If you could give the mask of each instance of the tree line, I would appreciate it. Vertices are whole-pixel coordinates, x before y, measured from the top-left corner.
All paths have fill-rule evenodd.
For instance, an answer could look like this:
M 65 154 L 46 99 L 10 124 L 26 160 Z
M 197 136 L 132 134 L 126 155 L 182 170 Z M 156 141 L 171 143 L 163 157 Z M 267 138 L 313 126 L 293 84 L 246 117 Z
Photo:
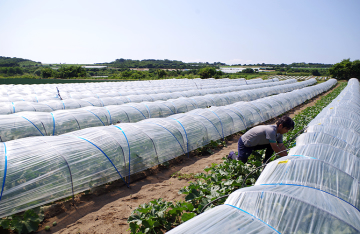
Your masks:
M 331 76 L 338 79 L 348 80 L 351 78 L 360 78 L 360 60 L 355 60 L 352 62 L 351 63 L 350 59 L 345 59 L 338 63 L 334 64 L 329 70 Z

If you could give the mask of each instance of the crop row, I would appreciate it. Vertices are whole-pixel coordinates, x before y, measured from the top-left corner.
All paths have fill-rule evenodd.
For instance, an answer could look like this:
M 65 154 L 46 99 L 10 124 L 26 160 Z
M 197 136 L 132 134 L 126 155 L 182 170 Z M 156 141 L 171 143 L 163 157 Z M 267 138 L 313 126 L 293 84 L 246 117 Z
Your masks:
M 288 81 L 261 83 L 260 84 L 225 87 L 209 89 L 201 89 L 177 92 L 169 93 L 170 92 L 165 92 L 157 94 L 146 94 L 146 93 L 134 95 L 123 95 L 118 93 L 112 95 L 107 93 L 110 97 L 93 94 L 97 97 L 92 97 L 80 99 L 72 98 L 73 99 L 60 100 L 57 97 L 56 100 L 46 99 L 46 101 L 32 102 L 27 101 L 5 102 L 0 102 L 0 114 L 7 114 L 16 113 L 24 111 L 39 112 L 51 112 L 56 110 L 75 109 L 90 106 L 97 106 L 99 107 L 111 105 L 121 105 L 127 103 L 149 102 L 160 101 L 183 97 L 203 96 L 209 94 L 219 94 L 245 90 L 257 89 L 258 88 L 275 86 L 285 84 L 295 83 L 297 80 L 288 80 Z
M 42 102 L 50 100 L 71 99 L 98 98 L 152 94 L 173 93 L 177 93 L 185 91 L 193 91 L 207 89 L 220 90 L 225 87 L 229 88 L 234 87 L 251 85 L 263 83 L 272 83 L 278 81 L 278 79 L 265 80 L 259 79 L 255 79 L 248 81 L 244 79 L 234 79 L 204 80 L 199 79 L 191 80 L 184 79 L 180 80 L 148 81 L 126 82 L 114 82 L 92 83 L 55 84 L 33 85 L 4 85 L 0 86 L 0 102 L 13 102 L 17 101 L 38 102 Z
M 91 127 L 102 126 L 106 126 L 118 123 L 131 123 L 150 118 L 161 118 L 170 116 L 175 114 L 188 112 L 192 110 L 210 107 L 211 106 L 223 106 L 236 103 L 242 101 L 249 101 L 280 93 L 287 92 L 297 89 L 302 88 L 315 83 L 315 80 L 281 85 L 270 87 L 219 94 L 201 96 L 197 96 L 189 98 L 182 98 L 165 101 L 148 102 L 100 107 L 87 107 L 71 110 L 60 110 L 52 112 L 21 112 L 14 114 L 4 115 L 0 115 L 0 141 L 6 142 L 7 141 L 32 136 L 45 136 L 58 135 Z

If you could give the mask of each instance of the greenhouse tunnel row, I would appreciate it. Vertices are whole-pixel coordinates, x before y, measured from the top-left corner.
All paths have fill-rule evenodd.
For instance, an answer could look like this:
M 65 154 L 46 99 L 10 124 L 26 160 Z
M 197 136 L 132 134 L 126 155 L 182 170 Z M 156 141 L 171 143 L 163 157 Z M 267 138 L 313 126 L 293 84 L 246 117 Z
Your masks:
M 166 118 L 156 118 L 148 119 L 135 123 L 122 123 L 110 126 L 88 128 L 57 136 L 31 137 L 0 143 L 0 180 L 2 187 L 0 201 L 0 218 L 64 198 L 112 181 L 120 179 L 124 180 L 125 175 L 131 182 L 130 175 L 147 169 L 170 160 L 176 157 L 208 144 L 212 140 L 217 140 L 270 119 L 283 113 L 313 97 L 329 89 L 336 84 L 336 80 L 333 79 L 323 83 L 290 92 L 259 99 L 250 103 L 241 102 L 225 106 L 202 109 L 196 109 L 186 113 L 173 115 Z
M 267 164 L 254 186 L 240 189 L 230 194 L 224 205 L 217 206 L 175 228 L 167 233 L 215 233 L 219 231 L 227 233 L 231 231 L 240 230 L 244 233 L 360 233 L 360 189 L 359 184 L 360 174 L 359 170 L 360 166 L 359 140 L 360 134 L 360 90 L 359 81 L 353 78 L 349 80 L 347 87 L 309 123 L 304 133 L 296 139 L 296 146 L 290 149 L 288 156 L 282 157 Z
M 187 112 L 195 109 L 206 108 L 212 106 L 223 106 L 241 101 L 250 101 L 276 94 L 287 92 L 314 84 L 316 82 L 313 78 L 312 80 L 263 88 L 220 94 L 213 94 L 188 98 L 171 99 L 167 101 L 146 102 L 120 105 L 113 105 L 102 107 L 90 107 L 68 110 L 60 110 L 52 112 L 22 112 L 6 115 L 0 115 L 0 141 L 5 142 L 11 140 L 32 136 L 58 135 L 77 130 L 98 126 L 106 126 L 118 123 L 124 123 L 137 122 L 149 118 L 154 118 L 167 117 L 174 114 Z
M 209 94 L 217 94 L 233 92 L 244 90 L 256 89 L 258 88 L 276 86 L 282 84 L 296 83 L 296 80 L 288 80 L 286 81 L 276 82 L 252 85 L 244 86 L 225 87 L 214 89 L 210 89 L 194 90 L 170 93 L 152 94 L 146 94 L 122 96 L 117 95 L 112 97 L 100 97 L 100 96 L 81 99 L 73 99 L 59 100 L 59 99 L 46 101 L 38 102 L 28 102 L 24 101 L 10 102 L 0 102 L 0 114 L 9 114 L 24 111 L 50 112 L 55 110 L 66 109 L 73 109 L 90 106 L 98 106 L 119 105 L 127 103 L 137 103 L 147 101 L 151 102 L 155 101 L 172 99 L 177 98 L 184 97 L 203 96 Z
M 97 98 L 123 96 L 168 93 L 175 93 L 185 91 L 191 91 L 207 89 L 218 89 L 218 87 L 229 87 L 227 88 L 251 85 L 263 83 L 271 83 L 279 81 L 278 79 L 261 80 L 261 78 L 247 81 L 244 79 L 225 79 L 213 80 L 209 79 L 179 80 L 171 80 L 163 85 L 158 85 L 158 82 L 150 81 L 124 82 L 85 83 L 61 84 L 26 85 L 2 85 L 0 88 L 0 102 L 9 102 L 20 101 L 39 102 L 51 100 L 68 99 L 80 99 L 93 97 Z

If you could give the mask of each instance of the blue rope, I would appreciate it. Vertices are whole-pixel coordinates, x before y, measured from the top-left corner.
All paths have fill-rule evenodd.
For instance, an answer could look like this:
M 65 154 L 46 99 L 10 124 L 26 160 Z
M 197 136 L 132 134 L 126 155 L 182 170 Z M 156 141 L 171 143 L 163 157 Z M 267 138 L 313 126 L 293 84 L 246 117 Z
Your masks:
M 7 144 L 3 143 L 4 144 L 5 158 L 5 165 L 4 172 L 3 181 L 0 197 L 0 201 L 1 201 L 4 189 L 5 181 L 6 181 L 7 167 L 7 152 L 6 145 Z
M 289 155 L 287 156 L 291 156 L 304 157 L 314 159 L 318 159 L 313 157 L 301 155 Z
M 258 114 L 262 120 L 264 122 L 265 122 L 264 118 L 260 115 L 260 108 L 259 108 L 253 103 L 249 103 L 255 106 L 257 108 L 252 108 L 255 109 Z M 251 108 L 251 105 L 250 106 Z M 257 109 L 258 109 L 258 110 L 257 111 Z
M 92 103 L 86 100 L 83 101 L 85 101 L 92 105 L 93 107 L 94 105 Z
M 271 226 L 262 220 L 247 212 L 246 211 L 239 208 L 235 206 L 228 204 L 224 204 L 226 205 L 237 209 L 255 218 L 265 224 L 276 232 L 280 234 L 281 234 L 281 233 Z
M 241 116 L 234 111 L 230 109 L 226 109 L 232 112 L 238 116 L 239 116 L 240 120 L 242 121 L 245 128 L 246 130 L 246 126 Z
M 44 103 L 42 103 L 46 105 L 51 109 L 53 110 L 51 111 L 55 111 L 52 107 Z
M 61 100 L 63 105 L 65 111 L 65 105 L 63 100 Z
M 219 116 L 214 112 L 210 110 L 210 111 L 216 115 L 220 122 L 222 129 L 223 141 L 224 139 L 224 134 L 222 122 Z
M 170 108 L 166 105 L 164 103 L 160 103 L 162 104 L 168 108 L 172 113 L 172 114 L 176 114 L 170 109 L 172 108 Z
M 105 125 L 101 119 L 94 113 L 89 110 L 86 110 L 91 113 L 98 118 L 103 125 L 104 127 Z
M 147 119 L 143 113 L 138 109 L 130 105 L 127 105 L 135 109 L 141 113 L 145 119 Z M 129 121 L 130 123 L 130 118 Z
M 111 160 L 105 153 L 103 150 L 102 150 L 96 145 L 90 141 L 84 138 L 77 136 L 79 138 L 88 142 L 94 146 L 108 159 L 115 169 L 120 176 L 121 178 L 127 185 L 128 187 L 128 185 L 124 179 L 121 175 L 120 173 L 114 164 Z
M 13 113 L 15 113 L 15 107 L 13 101 L 12 103 L 13 109 Z
M 214 124 L 207 118 L 199 114 L 191 114 L 194 115 L 199 116 L 204 118 L 210 122 L 214 127 L 218 133 L 221 139 L 221 137 L 222 137 L 220 133 Z
M 106 109 L 110 117 L 110 125 L 112 125 L 112 121 L 110 112 L 109 111 L 106 106 L 104 108 Z
M 113 126 L 115 127 L 122 131 L 123 135 L 124 135 L 128 145 L 129 153 L 128 151 L 129 155 L 129 175 L 128 173 L 129 180 L 129 184 L 130 182 L 130 168 L 131 160 L 130 147 L 128 139 L 124 131 L 119 127 L 115 125 Z
M 151 115 L 149 107 L 144 103 L 143 103 L 146 107 L 148 111 L 149 115 L 149 118 L 151 118 Z
M 181 144 L 174 134 L 169 130 L 161 125 L 156 123 L 148 122 L 150 124 L 154 124 L 159 126 L 163 128 L 173 135 L 175 139 L 176 139 L 184 153 L 185 155 L 186 153 Z
M 237 110 L 238 110 L 240 114 L 243 118 L 245 121 L 246 122 L 243 121 L 245 128 L 247 128 L 246 120 L 244 116 L 243 116 L 241 112 L 237 107 L 232 107 Z
M 21 117 L 30 122 L 42 135 L 43 137 L 44 135 L 35 124 L 28 119 L 23 116 L 22 116 L 15 114 L 16 115 Z
M 188 140 L 187 133 L 184 127 L 178 120 L 174 118 L 169 118 L 175 120 L 176 121 L 180 124 L 183 129 L 185 133 L 187 144 L 187 152 L 189 158 L 189 144 Z
M 103 106 L 105 106 L 103 102 L 100 97 L 96 94 L 98 98 L 101 102 Z
M 56 127 L 55 123 L 55 119 L 53 113 L 51 113 L 53 120 L 53 137 L 55 134 L 55 125 Z

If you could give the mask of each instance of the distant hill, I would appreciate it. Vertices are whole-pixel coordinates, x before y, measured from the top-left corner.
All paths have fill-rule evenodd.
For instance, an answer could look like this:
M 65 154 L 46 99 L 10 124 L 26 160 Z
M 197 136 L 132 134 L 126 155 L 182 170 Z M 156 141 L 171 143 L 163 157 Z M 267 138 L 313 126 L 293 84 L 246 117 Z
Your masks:
M 37 62 L 27 59 L 12 57 L 14 58 L 8 57 L 0 56 L 0 67 L 10 67 L 25 66 L 29 66 L 40 65 L 41 63 L 42 62 Z
M 218 67 L 221 65 L 227 65 L 224 63 L 217 62 L 213 63 L 187 63 L 180 61 L 164 59 L 166 60 L 144 59 L 146 60 L 137 60 L 125 59 L 121 58 L 109 63 L 98 63 L 100 64 L 109 66 L 117 68 L 137 68 L 170 69 L 191 69 L 204 67 L 209 66 Z

